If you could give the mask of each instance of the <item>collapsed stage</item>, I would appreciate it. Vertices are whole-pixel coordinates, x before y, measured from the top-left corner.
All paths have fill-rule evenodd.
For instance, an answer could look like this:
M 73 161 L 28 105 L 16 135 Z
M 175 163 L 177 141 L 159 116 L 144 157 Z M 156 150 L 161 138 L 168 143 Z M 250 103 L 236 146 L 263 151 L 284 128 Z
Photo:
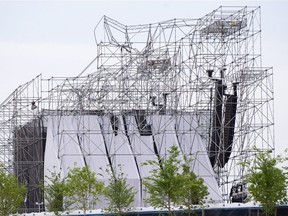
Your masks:
M 174 19 L 156 23 L 136 25 L 125 25 L 106 16 L 103 17 L 95 29 L 97 56 L 78 76 L 70 77 L 45 79 L 40 75 L 16 89 L 0 106 L 0 159 L 7 171 L 14 172 L 21 183 L 25 183 L 28 189 L 22 211 L 36 211 L 43 200 L 39 184 L 50 171 L 58 171 L 65 178 L 69 169 L 75 166 L 81 167 L 87 165 L 96 172 L 110 165 L 114 172 L 118 172 L 117 165 L 121 165 L 130 185 L 134 187 L 137 192 L 134 206 L 145 206 L 146 193 L 140 181 L 149 174 L 151 167 L 141 165 L 144 161 L 167 156 L 167 151 L 172 144 L 178 147 L 182 155 L 192 159 L 190 167 L 196 174 L 204 179 L 210 193 L 207 199 L 213 202 L 225 202 L 230 200 L 230 190 L 243 183 L 243 178 L 247 170 L 239 163 L 254 158 L 253 146 L 266 150 L 274 150 L 273 70 L 262 66 L 260 7 L 220 7 L 199 19 Z M 97 177 L 107 183 L 107 177 L 104 175 Z

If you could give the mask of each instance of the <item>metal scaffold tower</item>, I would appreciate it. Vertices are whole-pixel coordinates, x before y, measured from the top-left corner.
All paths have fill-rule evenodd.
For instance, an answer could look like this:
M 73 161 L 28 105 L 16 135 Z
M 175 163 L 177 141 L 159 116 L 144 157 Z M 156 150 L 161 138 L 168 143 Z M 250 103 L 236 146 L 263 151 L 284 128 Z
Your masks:
M 77 77 L 71 77 L 44 79 L 40 76 L 16 89 L 0 106 L 0 159 L 7 170 L 16 173 L 20 182 L 26 182 L 29 187 L 26 204 L 29 209 L 39 208 L 34 204 L 43 200 L 37 185 L 42 179 L 48 168 L 56 167 L 65 176 L 69 167 L 76 162 L 78 166 L 88 165 L 96 171 L 99 167 L 109 164 L 114 168 L 118 164 L 124 164 L 123 170 L 137 190 L 138 201 L 135 205 L 145 205 L 142 200 L 146 197 L 138 181 L 149 174 L 149 169 L 141 168 L 141 163 L 148 159 L 166 155 L 170 145 L 177 145 L 183 154 L 189 156 L 194 162 L 191 167 L 210 187 L 210 193 L 213 200 L 228 201 L 231 186 L 242 182 L 246 169 L 239 163 L 255 156 L 253 145 L 265 150 L 274 148 L 273 73 L 272 68 L 263 67 L 261 55 L 261 20 L 260 7 L 220 7 L 200 19 L 173 19 L 162 22 L 140 25 L 125 25 L 106 16 L 103 17 L 95 29 L 95 38 L 97 46 L 97 56 Z

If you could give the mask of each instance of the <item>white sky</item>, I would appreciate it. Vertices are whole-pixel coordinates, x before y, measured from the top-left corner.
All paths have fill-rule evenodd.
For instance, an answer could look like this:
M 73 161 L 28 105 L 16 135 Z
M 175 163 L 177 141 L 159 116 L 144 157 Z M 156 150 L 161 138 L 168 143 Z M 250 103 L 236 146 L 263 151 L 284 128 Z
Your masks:
M 274 66 L 275 118 L 276 151 L 281 152 L 284 148 L 288 147 L 286 138 L 288 117 L 287 87 L 288 81 L 288 1 L 160 1 L 10 1 L 0 1 L 0 103 L 5 100 L 14 89 L 41 73 L 44 78 L 57 77 L 76 76 L 85 68 L 96 55 L 96 47 L 93 32 L 96 25 L 104 14 L 126 25 L 151 23 L 176 18 L 199 18 L 221 6 L 261 6 L 262 20 L 262 44 L 263 66 Z

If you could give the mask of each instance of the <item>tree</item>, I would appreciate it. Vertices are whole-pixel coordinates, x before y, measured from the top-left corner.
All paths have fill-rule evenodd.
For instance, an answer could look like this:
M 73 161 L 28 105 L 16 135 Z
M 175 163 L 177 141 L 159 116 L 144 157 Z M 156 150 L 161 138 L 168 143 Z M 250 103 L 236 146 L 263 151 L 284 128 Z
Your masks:
M 23 184 L 18 183 L 18 181 L 17 177 L 10 173 L 6 172 L 2 166 L 0 166 L 0 216 L 4 216 L 15 213 L 18 209 L 25 198 L 25 194 L 26 188 Z
M 45 205 L 48 211 L 56 213 L 54 214 L 59 216 L 59 212 L 64 210 L 63 200 L 66 187 L 65 183 L 65 179 L 61 178 L 59 173 L 52 172 L 50 177 L 47 176 L 48 180 L 42 185 L 41 186 L 44 192 L 45 201 Z
M 171 215 L 171 210 L 172 204 L 176 204 L 179 203 L 179 198 L 180 194 L 179 194 L 183 186 L 183 176 L 179 173 L 181 165 L 181 161 L 179 158 L 180 153 L 176 146 L 172 146 L 168 151 L 169 154 L 168 158 L 160 157 L 156 160 L 149 160 L 142 165 L 152 165 L 155 167 L 150 171 L 151 175 L 148 177 L 144 178 L 143 184 L 146 186 L 147 191 L 151 196 L 146 200 L 153 206 L 159 208 L 163 208 L 168 209 L 168 214 Z
M 196 175 L 190 168 L 187 164 L 189 162 L 185 159 L 186 163 L 182 165 L 183 172 L 182 173 L 182 187 L 180 195 L 179 202 L 186 206 L 190 215 L 195 205 L 201 205 L 204 198 L 209 194 L 208 189 L 208 187 L 204 184 L 204 180 Z
M 129 207 L 134 200 L 135 193 L 133 189 L 133 187 L 129 186 L 127 182 L 127 178 L 125 177 L 123 171 L 122 173 L 121 165 L 118 165 L 119 169 L 118 170 L 118 174 L 117 174 L 110 169 L 106 170 L 110 178 L 109 179 L 109 183 L 107 187 L 105 187 L 104 192 L 105 197 L 108 202 L 108 207 L 107 209 L 108 211 L 118 215 L 122 215 L 124 213 L 123 212 L 127 211 Z
M 98 195 L 100 195 L 103 191 L 104 187 L 104 183 L 97 180 L 94 172 L 91 171 L 87 165 L 82 168 L 75 167 L 68 172 L 67 179 L 66 177 L 65 191 L 64 195 L 66 196 L 66 199 L 73 203 L 74 207 L 74 208 L 81 209 L 83 210 L 85 215 L 86 215 L 86 211 L 93 208 L 93 206 L 97 203 L 98 199 Z
M 275 157 L 271 157 L 271 151 L 263 151 L 256 149 L 257 154 L 255 158 L 254 165 L 248 170 L 248 174 L 246 178 L 249 184 L 248 189 L 251 195 L 254 200 L 260 202 L 266 215 L 273 215 L 275 211 L 275 206 L 286 199 L 286 179 L 284 171 L 276 166 L 284 159 L 279 156 Z M 251 165 L 251 162 L 246 165 Z
M 172 204 L 176 205 L 180 204 L 185 205 L 188 209 L 189 215 L 192 210 L 193 206 L 197 204 L 201 204 L 202 200 L 209 194 L 207 186 L 206 187 L 202 178 L 197 177 L 195 173 L 190 169 L 189 165 L 192 161 L 188 161 L 185 156 L 181 161 L 180 153 L 177 147 L 174 144 L 168 151 L 168 158 L 161 157 L 157 160 L 149 160 L 142 165 L 153 165 L 154 167 L 150 172 L 151 176 L 144 178 L 143 184 L 145 185 L 150 196 L 147 200 L 152 206 L 157 207 L 164 208 L 168 209 L 168 214 L 171 215 L 172 214 L 171 209 Z

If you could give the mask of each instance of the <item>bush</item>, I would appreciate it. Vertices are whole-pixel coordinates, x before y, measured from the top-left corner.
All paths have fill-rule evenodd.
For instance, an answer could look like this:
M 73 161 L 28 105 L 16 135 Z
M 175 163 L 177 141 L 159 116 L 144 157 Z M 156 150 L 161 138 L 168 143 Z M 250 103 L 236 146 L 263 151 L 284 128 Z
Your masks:
M 18 209 L 25 198 L 25 194 L 26 188 L 23 184 L 18 183 L 18 178 L 10 173 L 6 172 L 2 166 L 0 166 L 0 215 L 7 215 L 15 213 Z

